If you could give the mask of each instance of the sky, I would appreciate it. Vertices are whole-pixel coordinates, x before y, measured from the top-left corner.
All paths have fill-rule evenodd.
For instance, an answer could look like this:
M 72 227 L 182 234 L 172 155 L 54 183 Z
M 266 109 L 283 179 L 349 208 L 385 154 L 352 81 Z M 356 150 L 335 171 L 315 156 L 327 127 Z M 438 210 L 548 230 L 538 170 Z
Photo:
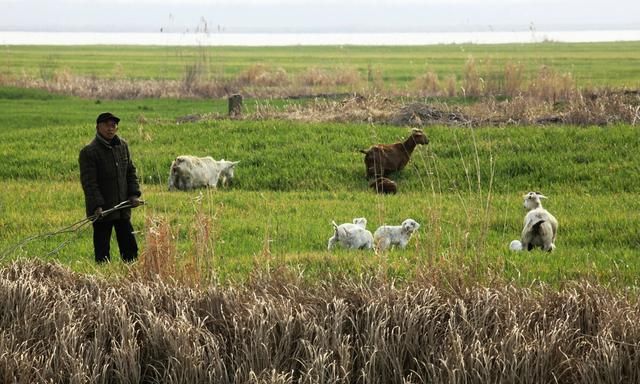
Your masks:
M 0 31 L 169 32 L 177 33 L 192 32 L 210 33 L 227 32 L 365 32 L 495 31 L 598 29 L 640 29 L 640 0 L 420 0 L 331 0 L 325 1 L 295 0 L 0 0 Z

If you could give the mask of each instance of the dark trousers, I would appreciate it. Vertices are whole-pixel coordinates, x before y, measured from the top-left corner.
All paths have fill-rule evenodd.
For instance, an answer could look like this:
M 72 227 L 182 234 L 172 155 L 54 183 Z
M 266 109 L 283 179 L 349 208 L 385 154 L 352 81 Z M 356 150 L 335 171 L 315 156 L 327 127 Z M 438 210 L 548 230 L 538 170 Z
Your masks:
M 126 262 L 131 262 L 136 260 L 138 252 L 138 246 L 133 232 L 133 228 L 129 219 L 119 219 L 111 221 L 98 221 L 93 223 L 93 239 L 95 258 L 96 262 L 101 263 L 110 261 L 110 242 L 112 230 L 115 227 L 116 236 L 121 257 Z

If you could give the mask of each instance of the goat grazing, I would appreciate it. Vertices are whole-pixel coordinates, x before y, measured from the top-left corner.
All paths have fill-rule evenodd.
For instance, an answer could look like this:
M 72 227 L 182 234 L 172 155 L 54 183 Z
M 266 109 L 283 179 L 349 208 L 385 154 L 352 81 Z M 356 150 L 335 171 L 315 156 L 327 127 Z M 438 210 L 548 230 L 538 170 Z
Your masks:
M 392 144 L 375 144 L 368 149 L 359 151 L 365 154 L 364 160 L 366 168 L 367 177 L 377 179 L 378 177 L 385 176 L 393 172 L 401 170 L 407 165 L 414 150 L 418 144 L 428 144 L 429 140 L 422 130 L 418 129 L 413 129 L 411 134 L 405 141 Z
M 177 157 L 172 163 L 170 168 L 169 183 L 169 189 L 188 190 L 201 187 L 207 187 L 216 188 L 220 180 L 224 186 L 229 184 L 234 176 L 234 168 L 239 162 L 228 161 L 223 159 L 218 162 L 211 157 L 199 157 L 187 155 L 183 155 Z
M 334 248 L 336 244 L 340 244 L 343 248 L 352 249 L 371 249 L 373 245 L 373 237 L 370 231 L 366 230 L 366 226 L 367 222 L 365 218 L 355 218 L 352 223 L 346 223 L 339 225 L 332 221 L 334 228 L 334 234 L 328 241 L 328 251 Z
M 393 194 L 397 193 L 397 185 L 394 181 L 384 177 L 379 177 L 369 183 L 369 187 L 378 193 L 383 194 Z
M 373 236 L 374 238 L 374 244 L 377 250 L 381 251 L 385 250 L 391 246 L 398 246 L 401 248 L 405 248 L 414 232 L 419 229 L 420 224 L 411 218 L 405 220 L 398 226 L 380 226 L 375 232 Z
M 558 223 L 554 216 L 542 207 L 541 200 L 547 197 L 537 192 L 529 192 L 524 197 L 523 207 L 528 211 L 524 219 L 524 223 L 520 241 L 516 240 L 512 241 L 509 248 L 516 251 L 523 250 L 531 250 L 536 247 L 540 247 L 542 250 L 550 252 L 555 249 L 555 242 L 557 233 Z

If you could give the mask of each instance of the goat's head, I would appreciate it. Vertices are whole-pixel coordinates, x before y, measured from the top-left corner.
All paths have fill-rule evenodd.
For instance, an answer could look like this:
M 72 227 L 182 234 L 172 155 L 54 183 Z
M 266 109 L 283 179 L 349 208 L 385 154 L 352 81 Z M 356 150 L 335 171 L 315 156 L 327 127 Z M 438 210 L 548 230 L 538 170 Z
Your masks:
M 529 211 L 537 208 L 542 207 L 541 200 L 542 199 L 546 199 L 547 197 L 543 195 L 538 192 L 528 192 L 527 194 L 523 196 L 524 200 L 523 205 L 525 209 Z
M 415 220 L 409 218 L 402 222 L 401 226 L 404 233 L 411 234 L 417 230 L 418 230 L 420 226 L 419 222 L 418 224 Z
M 416 144 L 423 144 L 425 145 L 429 143 L 429 139 L 428 138 L 421 129 L 413 128 L 415 129 L 412 129 L 411 137 Z
M 171 164 L 170 168 L 172 173 L 174 174 L 178 174 L 186 172 L 187 170 L 191 168 L 192 164 L 191 163 L 186 157 L 182 156 L 178 156 Z
M 240 162 L 238 161 L 227 161 L 223 159 L 222 159 L 218 162 L 221 166 L 221 175 L 226 177 L 229 179 L 233 179 L 235 166 Z
M 353 224 L 357 225 L 363 228 L 364 229 L 366 229 L 367 220 L 363 217 L 359 218 L 354 218 L 353 220 Z

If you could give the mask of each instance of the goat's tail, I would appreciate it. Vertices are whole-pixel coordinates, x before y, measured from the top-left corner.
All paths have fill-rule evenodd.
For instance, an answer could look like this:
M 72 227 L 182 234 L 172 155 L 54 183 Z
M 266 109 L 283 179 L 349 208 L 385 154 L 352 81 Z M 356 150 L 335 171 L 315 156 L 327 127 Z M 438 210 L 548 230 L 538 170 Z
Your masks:
M 334 226 L 335 231 L 335 235 L 338 239 L 343 238 L 345 238 L 349 236 L 349 231 L 348 231 L 344 229 L 340 229 L 336 222 L 334 221 L 332 221 L 332 225 Z
M 542 234 L 542 230 L 541 228 L 542 224 L 546 222 L 546 220 L 539 220 L 531 225 L 531 229 L 532 233 L 538 234 Z
M 361 149 L 357 151 L 364 154 L 365 154 L 365 155 L 369 153 L 369 150 L 365 150 Z

